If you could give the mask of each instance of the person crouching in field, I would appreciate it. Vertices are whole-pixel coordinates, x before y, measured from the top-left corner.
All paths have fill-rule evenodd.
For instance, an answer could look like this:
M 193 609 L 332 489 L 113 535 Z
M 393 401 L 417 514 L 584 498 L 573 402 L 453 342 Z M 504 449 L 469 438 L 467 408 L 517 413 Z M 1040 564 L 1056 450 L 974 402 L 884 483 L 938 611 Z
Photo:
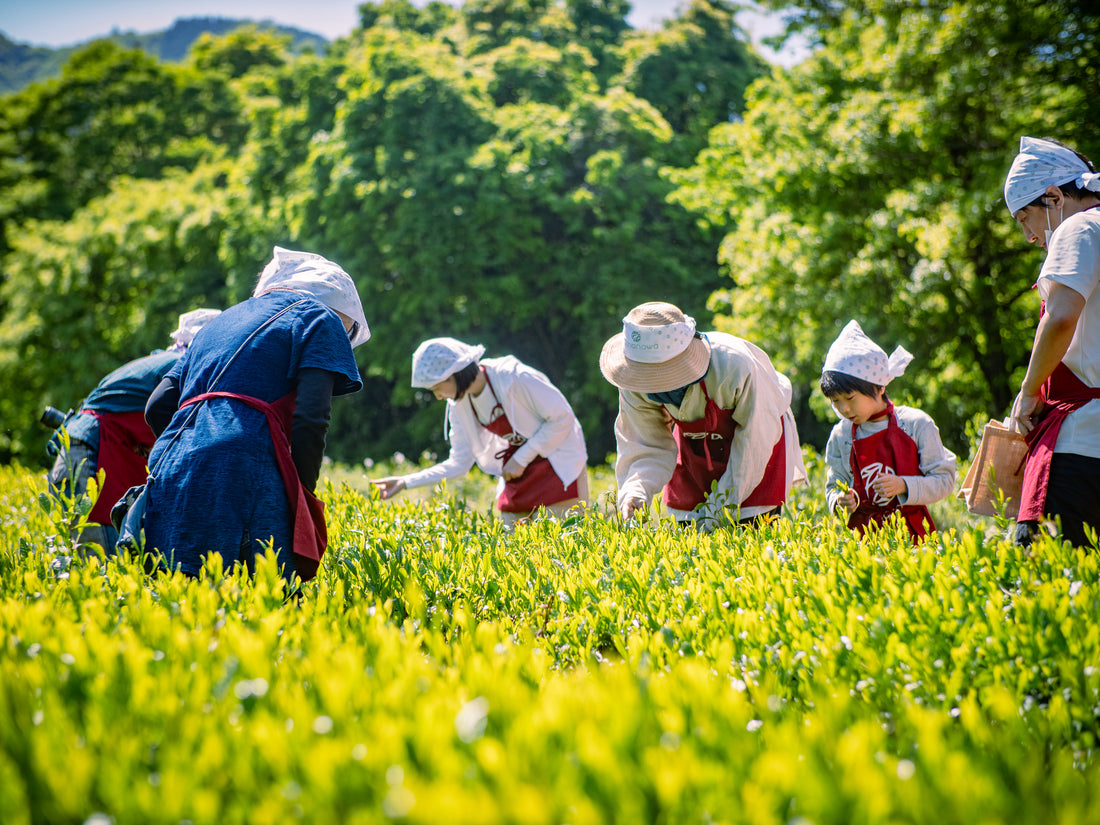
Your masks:
M 158 438 L 149 458 L 148 501 L 145 517 L 145 546 L 159 552 L 173 568 L 198 577 L 209 553 L 220 552 L 227 568 L 238 562 L 253 571 L 256 557 L 271 543 L 286 580 L 310 580 L 316 573 L 328 539 L 322 504 L 313 495 L 319 477 L 333 397 L 359 391 L 363 386 L 352 350 L 371 336 L 354 281 L 340 266 L 316 254 L 275 247 L 272 259 L 263 270 L 251 298 L 228 309 L 207 324 L 151 396 L 144 415 Z
M 913 356 L 899 346 L 890 357 L 865 335 L 857 321 L 850 321 L 829 349 L 820 381 L 820 388 L 842 420 L 835 425 L 826 444 L 827 477 L 826 494 L 830 510 L 848 512 L 848 527 L 862 534 L 873 524 L 880 525 L 898 511 L 916 541 L 936 529 L 927 505 L 946 498 L 953 490 L 956 474 L 956 456 L 943 446 L 935 421 L 919 409 L 894 405 L 886 393 L 886 384 L 903 373 Z
M 697 333 L 695 320 L 670 303 L 652 302 L 635 307 L 623 320 L 623 331 L 606 341 L 599 362 L 604 377 L 619 389 L 619 413 L 616 421 L 618 506 L 622 518 L 629 519 L 663 490 L 663 502 L 678 523 L 708 530 L 727 524 L 748 525 L 779 514 L 793 484 L 804 483 L 806 477 L 795 423 L 790 408 L 792 389 L 789 379 L 776 371 L 765 351 L 747 341 L 721 332 Z
M 1027 438 L 1028 448 L 1016 537 L 1020 544 L 1029 545 L 1043 516 L 1059 517 L 1063 539 L 1079 547 L 1088 544 L 1086 525 L 1100 532 L 1100 208 L 1100 176 L 1087 158 L 1055 140 L 1024 137 L 1005 182 L 1005 203 L 1027 238 L 1047 251 L 1036 285 L 1043 303 L 1028 367 L 1012 410 L 1011 425 Z
M 67 417 L 47 445 L 47 452 L 57 457 L 47 477 L 49 489 L 55 497 L 64 494 L 80 496 L 85 493 L 89 479 L 104 471 L 103 485 L 97 500 L 88 515 L 88 522 L 77 538 L 80 545 L 99 544 L 107 554 L 114 551 L 118 535 L 111 522 L 111 508 L 129 488 L 144 482 L 147 472 L 147 459 L 156 439 L 144 416 L 144 411 L 150 396 L 187 349 L 198 330 L 221 313 L 218 309 L 201 308 L 180 315 L 177 329 L 171 333 L 172 345 L 124 364 L 103 378 L 80 406 L 79 411 Z M 62 447 L 61 429 L 68 433 L 69 447 Z
M 452 445 L 447 460 L 413 474 L 375 480 L 384 500 L 405 489 L 426 486 L 467 474 L 475 463 L 487 473 L 501 478 L 497 506 L 508 527 L 542 507 L 558 517 L 588 501 L 587 454 L 582 429 L 567 400 L 545 375 L 510 356 L 482 360 L 484 346 L 471 346 L 452 338 L 436 338 L 421 342 L 412 357 L 412 386 L 430 390 L 438 400 L 446 399 L 445 432 Z

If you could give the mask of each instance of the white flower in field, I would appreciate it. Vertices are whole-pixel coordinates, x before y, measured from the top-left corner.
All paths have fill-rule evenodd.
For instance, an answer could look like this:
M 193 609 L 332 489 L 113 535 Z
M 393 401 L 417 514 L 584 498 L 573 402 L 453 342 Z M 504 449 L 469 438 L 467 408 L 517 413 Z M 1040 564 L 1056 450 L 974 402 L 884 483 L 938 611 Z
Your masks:
M 402 785 L 392 786 L 382 802 L 383 813 L 388 817 L 396 819 L 406 817 L 415 805 L 415 796 L 411 791 Z
M 487 718 L 489 710 L 489 700 L 484 697 L 477 697 L 464 705 L 456 715 L 454 724 L 456 732 L 460 740 L 468 744 L 474 742 L 484 734 L 487 724 Z
M 97 812 L 92 814 L 84 821 L 83 825 L 114 825 L 115 821 L 114 818 L 106 814 Z
M 406 462 L 406 456 L 402 452 L 398 451 L 393 454 L 393 461 L 397 464 L 402 464 Z
M 898 762 L 896 770 L 898 778 L 905 782 L 910 779 L 915 775 L 916 769 L 915 765 L 911 760 L 903 759 Z
M 746 726 L 746 730 L 750 732 L 754 732 L 758 730 L 763 726 L 764 722 L 762 720 L 754 719 L 748 722 Z
M 363 464 L 365 469 L 369 470 L 373 468 L 375 464 L 374 460 L 368 457 L 363 460 Z
M 332 718 L 326 715 L 322 715 L 315 718 L 312 727 L 313 731 L 320 735 L 325 735 L 332 731 L 334 724 Z
M 1071 582 L 1068 593 L 1071 598 L 1075 597 L 1080 590 L 1084 582 L 1077 580 Z

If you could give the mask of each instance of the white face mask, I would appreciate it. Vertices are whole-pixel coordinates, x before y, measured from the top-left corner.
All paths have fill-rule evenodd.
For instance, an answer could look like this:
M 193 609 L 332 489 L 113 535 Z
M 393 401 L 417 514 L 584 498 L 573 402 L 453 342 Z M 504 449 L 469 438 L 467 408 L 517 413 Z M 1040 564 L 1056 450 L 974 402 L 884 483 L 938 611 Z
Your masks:
M 1046 216 L 1048 227 L 1044 232 L 1045 240 L 1045 246 L 1049 249 L 1050 242 L 1053 232 L 1054 231 L 1050 228 L 1049 209 L 1044 209 Z M 1063 216 L 1063 208 L 1060 208 L 1059 225 L 1061 224 Z

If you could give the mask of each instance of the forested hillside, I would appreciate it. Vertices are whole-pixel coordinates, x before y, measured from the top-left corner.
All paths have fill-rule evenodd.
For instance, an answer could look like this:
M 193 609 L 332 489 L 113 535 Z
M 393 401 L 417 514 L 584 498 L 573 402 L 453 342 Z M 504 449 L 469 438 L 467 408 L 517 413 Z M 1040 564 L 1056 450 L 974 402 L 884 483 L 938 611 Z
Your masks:
M 574 403 L 596 462 L 612 449 L 615 395 L 596 367 L 600 347 L 631 305 L 662 298 L 763 346 L 793 379 L 802 440 L 821 448 L 830 417 L 814 387 L 829 340 L 853 316 L 884 346 L 905 345 L 918 357 L 893 394 L 915 400 L 938 420 L 948 445 L 966 454 L 968 422 L 1004 414 L 1025 365 L 1039 303 L 1030 290 L 1042 254 L 1027 248 L 1000 200 L 1002 179 L 1022 134 L 1055 135 L 1097 158 L 1100 148 L 1089 106 L 1098 98 L 1097 11 L 1084 2 L 946 2 L 936 17 L 892 2 L 795 3 L 792 23 L 818 45 L 814 57 L 789 70 L 770 68 L 749 48 L 726 0 L 694 0 L 658 31 L 633 31 L 622 0 L 472 0 L 459 7 L 391 1 L 362 7 L 361 28 L 326 53 L 294 54 L 287 39 L 252 30 L 198 40 L 180 64 L 100 41 L 72 55 L 60 77 L 5 97 L 0 113 L 0 252 L 4 255 L 0 303 L 0 456 L 37 460 L 44 437 L 36 422 L 43 403 L 70 407 L 116 365 L 166 343 L 180 311 L 241 301 L 276 244 L 318 252 L 340 263 L 357 279 L 374 337 L 357 352 L 367 390 L 335 404 L 328 453 L 341 460 L 442 448 L 439 404 L 409 388 L 409 354 L 425 336 L 450 335 L 485 344 L 490 355 L 510 352 L 546 372 Z
M 291 49 L 295 51 L 311 50 L 321 53 L 328 42 L 320 35 L 266 21 L 256 22 L 247 20 L 215 17 L 197 17 L 177 20 L 168 29 L 144 34 L 116 30 L 97 39 L 104 39 L 126 48 L 138 48 L 161 60 L 175 62 L 183 60 L 196 40 L 205 34 L 223 36 L 243 26 L 253 25 L 262 30 L 291 38 Z M 74 53 L 86 47 L 88 43 L 56 48 L 37 46 L 13 41 L 0 32 L 0 94 L 18 91 L 35 82 L 43 82 L 59 76 L 64 65 Z

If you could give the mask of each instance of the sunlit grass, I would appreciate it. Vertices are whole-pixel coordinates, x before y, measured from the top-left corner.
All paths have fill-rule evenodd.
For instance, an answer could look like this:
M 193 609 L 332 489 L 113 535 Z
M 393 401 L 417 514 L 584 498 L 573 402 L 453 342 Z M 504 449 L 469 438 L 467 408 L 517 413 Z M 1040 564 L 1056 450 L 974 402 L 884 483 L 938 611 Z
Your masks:
M 466 492 L 377 500 L 360 469 L 329 467 L 322 485 L 332 542 L 319 576 L 288 602 L 270 557 L 248 578 L 212 557 L 200 581 L 176 575 L 148 578 L 133 561 L 75 557 L 37 501 L 42 480 L 17 468 L 0 468 L 0 822 L 417 822 L 1074 823 L 1095 821 L 1100 787 L 1096 753 L 1100 702 L 1100 567 L 1097 556 L 1044 539 L 1031 556 L 1001 539 L 1006 525 L 968 518 L 954 502 L 943 505 L 947 529 L 919 548 L 901 528 L 861 543 L 810 489 L 797 494 L 787 516 L 762 529 L 698 535 L 657 518 L 627 528 L 603 505 L 609 470 L 592 473 L 598 506 L 580 518 L 538 521 L 506 532 L 492 511 L 492 484 L 472 474 Z

